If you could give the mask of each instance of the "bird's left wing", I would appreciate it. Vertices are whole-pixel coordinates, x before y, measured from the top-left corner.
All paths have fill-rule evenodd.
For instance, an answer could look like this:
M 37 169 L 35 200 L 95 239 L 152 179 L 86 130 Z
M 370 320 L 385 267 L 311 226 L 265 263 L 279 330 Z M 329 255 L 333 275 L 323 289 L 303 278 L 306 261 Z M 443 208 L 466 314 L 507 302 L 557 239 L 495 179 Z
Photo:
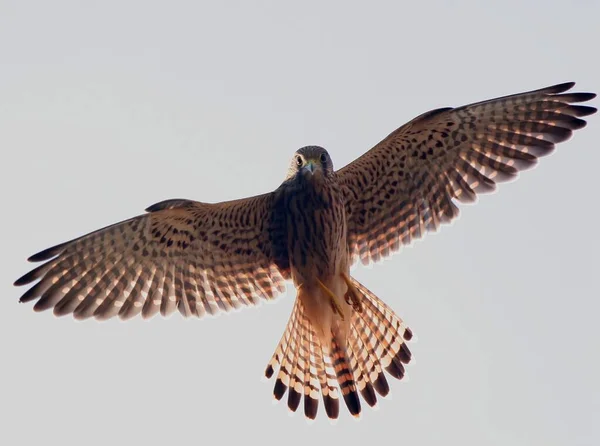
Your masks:
M 596 108 L 572 104 L 588 101 L 596 96 L 590 93 L 567 93 L 575 83 L 566 83 L 537 90 L 499 98 L 455 108 L 447 108 L 430 111 L 414 119 L 392 133 L 367 153 L 337 172 L 338 178 L 345 192 L 348 217 L 348 243 L 352 259 L 359 257 L 363 263 L 375 261 L 415 239 L 422 237 L 426 231 L 437 230 L 440 224 L 453 220 L 459 213 L 454 201 L 469 202 L 475 200 L 476 194 L 494 190 L 496 183 L 514 178 L 518 171 L 534 166 L 538 157 L 549 154 L 557 143 L 567 140 L 574 130 L 584 127 L 585 121 L 579 118 L 596 113 Z
M 185 316 L 211 314 L 257 303 L 261 299 L 270 299 L 284 289 L 284 282 L 289 276 L 286 251 L 285 221 L 277 210 L 277 194 L 270 193 L 245 199 L 215 204 L 202 203 L 186 200 L 170 200 L 148 207 L 147 213 L 48 249 L 32 256 L 29 260 L 45 262 L 16 281 L 14 285 L 25 285 L 37 281 L 21 298 L 21 302 L 37 300 L 33 309 L 40 311 L 53 308 L 56 315 L 73 314 L 76 319 L 92 318 L 106 319 L 117 315 L 124 320 L 140 313 L 147 318 L 159 313 L 166 317 L 177 309 Z

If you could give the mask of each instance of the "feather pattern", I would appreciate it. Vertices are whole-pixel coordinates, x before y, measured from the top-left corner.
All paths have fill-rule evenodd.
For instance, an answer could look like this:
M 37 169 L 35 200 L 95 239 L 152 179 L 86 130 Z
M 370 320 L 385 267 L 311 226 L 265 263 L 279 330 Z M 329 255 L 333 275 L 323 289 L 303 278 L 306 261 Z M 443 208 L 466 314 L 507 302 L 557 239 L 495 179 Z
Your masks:
M 361 398 L 371 407 L 390 392 L 387 375 L 402 380 L 412 356 L 407 344 L 413 333 L 385 303 L 349 275 L 350 264 L 359 258 L 363 263 L 376 261 L 454 220 L 459 212 L 457 204 L 474 202 L 479 194 L 495 191 L 497 183 L 514 179 L 520 171 L 530 168 L 587 123 L 582 118 L 597 112 L 595 108 L 578 104 L 593 99 L 594 93 L 571 93 L 572 82 L 454 108 L 443 108 L 424 113 L 398 129 L 352 163 L 336 172 L 326 150 L 317 146 L 302 147 L 294 155 L 284 182 L 275 192 L 234 201 L 211 204 L 181 199 L 165 200 L 146 209 L 147 213 L 49 248 L 31 256 L 28 260 L 42 263 L 14 282 L 17 286 L 31 285 L 19 301 L 34 302 L 35 311 L 53 310 L 56 316 L 72 314 L 76 319 L 98 319 L 168 316 L 177 311 L 184 317 L 214 315 L 270 300 L 284 290 L 284 282 L 291 278 L 299 291 L 290 319 L 264 374 L 269 378 L 276 376 L 273 395 L 279 401 L 287 394 L 287 407 L 295 413 L 302 400 L 305 417 L 315 419 L 321 398 L 328 418 L 338 418 L 341 398 L 352 415 L 361 415 Z
M 305 413 L 307 418 L 314 419 L 318 406 L 318 392 L 320 391 L 328 418 L 336 419 L 339 415 L 339 395 L 341 394 L 350 413 L 358 417 L 361 412 L 359 393 L 369 406 L 374 406 L 377 401 L 376 392 L 385 397 L 390 391 L 383 370 L 396 379 L 402 379 L 405 374 L 405 366 L 411 361 L 411 353 L 406 343 L 412 339 L 412 333 L 395 313 L 369 290 L 354 279 L 350 279 L 361 294 L 361 301 L 364 307 L 362 311 L 353 313 L 349 335 L 345 345 L 339 345 L 332 331 L 333 346 L 330 351 L 322 345 L 310 321 L 306 316 L 302 300 L 298 297 L 285 331 L 265 371 L 265 376 L 270 379 L 278 369 L 273 395 L 279 400 L 288 392 L 288 408 L 296 412 L 302 387 L 299 383 L 304 383 Z M 310 365 L 307 377 L 306 364 Z M 301 363 L 306 367 L 298 367 Z
M 118 316 L 124 320 L 139 314 L 148 319 L 158 313 L 167 317 L 177 310 L 185 317 L 219 313 L 258 303 L 262 299 L 271 299 L 284 289 L 284 283 L 289 277 L 289 268 L 285 260 L 286 241 L 273 238 L 271 234 L 284 232 L 285 219 L 273 211 L 277 209 L 277 193 L 272 193 L 246 199 L 216 204 L 208 204 L 179 199 L 162 202 L 148 208 L 148 213 L 111 226 L 45 250 L 30 257 L 31 261 L 45 262 L 16 281 L 15 285 L 27 285 L 37 281 L 21 298 L 22 303 L 38 299 L 33 308 L 38 311 L 53 308 L 56 316 L 71 314 L 78 319 L 94 318 L 103 320 Z
M 396 130 L 365 154 L 336 173 L 345 193 L 348 218 L 348 246 L 353 259 L 359 258 L 364 264 L 377 261 L 395 251 L 456 218 L 459 212 L 455 202 L 473 202 L 477 194 L 494 191 L 497 183 L 515 178 L 520 171 L 534 166 L 539 158 L 551 153 L 557 144 L 570 138 L 574 130 L 581 129 L 587 123 L 581 118 L 597 112 L 594 107 L 573 104 L 589 101 L 596 96 L 591 93 L 569 93 L 575 83 L 565 83 L 537 90 L 480 102 L 456 108 L 444 108 L 425 113 Z

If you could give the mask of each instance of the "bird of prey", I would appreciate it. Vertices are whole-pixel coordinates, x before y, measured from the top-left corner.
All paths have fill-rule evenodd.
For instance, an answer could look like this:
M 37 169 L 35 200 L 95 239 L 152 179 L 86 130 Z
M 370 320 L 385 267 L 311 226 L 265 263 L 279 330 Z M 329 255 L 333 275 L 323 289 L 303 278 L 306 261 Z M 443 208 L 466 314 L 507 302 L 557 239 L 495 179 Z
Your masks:
M 566 83 L 459 107 L 432 110 L 403 125 L 349 165 L 335 171 L 328 151 L 318 146 L 306 146 L 294 153 L 284 181 L 274 192 L 228 202 L 209 203 L 180 199 L 163 201 L 147 208 L 146 213 L 47 249 L 28 258 L 42 264 L 17 280 L 14 285 L 34 284 L 20 297 L 21 302 L 35 301 L 34 311 L 52 309 L 56 316 L 71 314 L 77 319 L 121 317 L 171 315 L 176 309 L 185 317 L 225 312 L 274 298 L 291 279 L 298 293 L 287 327 L 265 371 L 267 378 L 276 375 L 274 396 L 281 400 L 287 391 L 287 406 L 295 412 L 303 399 L 305 417 L 315 419 L 321 397 L 327 416 L 338 418 L 340 393 L 351 415 L 359 416 L 362 400 L 371 407 L 390 390 L 385 374 L 401 380 L 412 355 L 407 345 L 413 333 L 388 305 L 350 275 L 350 267 L 358 260 L 365 264 L 378 260 L 458 217 L 457 202 L 472 202 L 478 193 L 493 192 L 497 183 L 514 178 L 520 170 L 527 169 L 586 124 L 582 118 L 597 112 L 593 107 L 578 104 L 595 98 L 595 94 L 569 92 L 575 83 Z

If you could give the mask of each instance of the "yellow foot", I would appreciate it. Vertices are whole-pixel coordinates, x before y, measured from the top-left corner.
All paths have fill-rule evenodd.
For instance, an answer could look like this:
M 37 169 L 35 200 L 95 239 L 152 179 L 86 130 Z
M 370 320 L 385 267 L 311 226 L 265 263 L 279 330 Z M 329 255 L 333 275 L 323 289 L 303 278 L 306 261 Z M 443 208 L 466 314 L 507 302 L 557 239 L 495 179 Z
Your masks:
M 334 293 L 330 290 L 318 279 L 317 278 L 317 282 L 322 289 L 328 296 L 330 299 L 331 305 L 335 313 L 337 313 L 342 320 L 345 320 L 342 309 L 337 297 L 336 297 Z
M 360 292 L 356 288 L 346 273 L 341 273 L 342 277 L 346 283 L 348 287 L 348 289 L 345 295 L 346 302 L 353 307 L 354 311 L 358 312 L 362 312 L 362 305 L 360 299 Z

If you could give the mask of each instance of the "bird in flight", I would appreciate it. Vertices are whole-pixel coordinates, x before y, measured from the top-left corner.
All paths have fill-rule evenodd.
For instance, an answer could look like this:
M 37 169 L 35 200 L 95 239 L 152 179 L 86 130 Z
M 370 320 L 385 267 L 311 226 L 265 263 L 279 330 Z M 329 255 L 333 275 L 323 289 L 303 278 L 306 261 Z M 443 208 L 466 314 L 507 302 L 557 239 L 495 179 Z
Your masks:
M 206 203 L 177 198 L 148 207 L 144 214 L 47 249 L 28 258 L 31 262 L 44 262 L 14 282 L 17 286 L 33 284 L 20 298 L 21 303 L 35 301 L 34 311 L 52 309 L 56 316 L 71 314 L 77 319 L 105 320 L 115 316 L 125 320 L 137 316 L 169 315 L 177 310 L 185 317 L 225 312 L 272 299 L 284 290 L 286 281 L 293 281 L 298 293 L 289 322 L 264 374 L 275 377 L 274 395 L 279 401 L 287 393 L 287 406 L 295 412 L 303 399 L 305 417 L 315 419 L 321 398 L 328 418 L 338 418 L 340 396 L 353 416 L 361 414 L 361 401 L 372 407 L 389 392 L 387 375 L 401 380 L 412 355 L 407 345 L 414 334 L 393 310 L 350 274 L 350 267 L 359 260 L 365 265 L 378 260 L 458 217 L 458 202 L 473 202 L 477 194 L 493 191 L 497 183 L 514 178 L 519 171 L 529 168 L 587 123 L 581 118 L 597 112 L 595 108 L 578 104 L 593 99 L 595 94 L 569 92 L 575 83 L 567 83 L 454 108 L 441 108 L 422 114 L 390 134 L 369 151 L 345 167 L 335 171 L 328 151 L 318 146 L 302 147 L 293 156 L 284 181 L 274 192 L 228 202 Z

